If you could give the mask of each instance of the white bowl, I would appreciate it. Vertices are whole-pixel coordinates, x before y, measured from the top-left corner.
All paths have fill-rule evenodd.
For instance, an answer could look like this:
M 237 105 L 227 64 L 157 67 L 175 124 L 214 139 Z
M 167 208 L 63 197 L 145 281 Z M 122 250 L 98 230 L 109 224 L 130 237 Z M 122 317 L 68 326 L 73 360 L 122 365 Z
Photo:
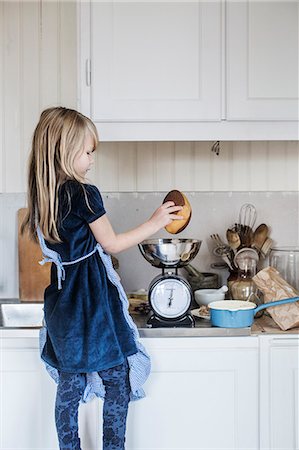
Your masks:
M 225 296 L 225 292 L 219 292 L 219 290 L 215 289 L 199 289 L 194 292 L 194 296 L 195 300 L 198 305 L 203 305 L 207 306 L 211 302 L 224 300 Z

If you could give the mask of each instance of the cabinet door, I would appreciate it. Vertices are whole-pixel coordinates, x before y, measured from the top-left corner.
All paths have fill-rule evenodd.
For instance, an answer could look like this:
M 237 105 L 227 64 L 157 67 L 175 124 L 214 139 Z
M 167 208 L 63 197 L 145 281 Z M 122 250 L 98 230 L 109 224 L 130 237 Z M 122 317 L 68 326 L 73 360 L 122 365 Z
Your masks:
M 146 398 L 140 401 L 130 403 L 127 425 L 127 447 L 131 450 L 161 450 L 165 449 L 188 450 L 258 449 L 258 345 L 256 337 L 243 338 L 175 338 L 147 339 L 145 344 L 152 357 L 152 372 L 145 386 Z
M 261 450 L 297 450 L 299 447 L 299 381 L 299 337 L 290 335 L 287 337 L 261 337 L 261 416 Z
M 89 115 L 96 122 L 147 122 L 196 121 L 205 120 L 216 121 L 221 119 L 221 1 L 205 2 L 200 1 L 160 2 L 141 1 L 127 2 L 110 0 L 104 2 L 94 1 L 88 2 L 82 1 L 80 6 L 81 26 L 80 36 L 81 46 L 81 109 Z M 91 76 L 90 80 L 83 77 L 85 69 L 89 78 L 88 58 L 91 58 Z
M 1 345 L 1 359 L 0 382 L 1 387 L 0 430 L 0 449 L 16 449 L 58 449 L 54 418 L 54 409 L 56 385 L 46 372 L 40 359 L 37 338 L 27 339 L 5 339 Z
M 41 450 L 58 450 L 59 448 L 55 424 L 54 413 L 56 393 L 56 385 L 46 370 L 39 353 L 38 337 L 32 338 L 18 338 L 0 339 L 0 390 L 1 394 L 0 401 L 0 450 L 32 449 Z M 79 413 L 79 431 L 82 447 L 86 450 L 95 450 L 100 448 L 101 442 L 101 434 L 99 433 L 101 417 L 99 413 L 99 400 L 95 399 L 87 404 L 80 404 Z
M 228 0 L 227 6 L 227 120 L 298 120 L 298 11 L 299 5 L 297 1 L 254 1 L 246 0 L 237 2 Z

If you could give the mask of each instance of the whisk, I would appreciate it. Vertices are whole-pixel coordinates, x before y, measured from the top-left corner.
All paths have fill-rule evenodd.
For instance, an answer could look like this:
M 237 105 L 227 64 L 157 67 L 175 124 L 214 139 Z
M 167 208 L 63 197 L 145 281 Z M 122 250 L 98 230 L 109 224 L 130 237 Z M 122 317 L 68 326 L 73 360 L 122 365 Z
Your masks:
M 253 232 L 253 228 L 255 224 L 257 216 L 256 209 L 254 205 L 249 203 L 242 204 L 239 214 L 239 222 L 237 225 L 237 230 L 240 236 L 242 244 L 250 246 L 252 238 Z

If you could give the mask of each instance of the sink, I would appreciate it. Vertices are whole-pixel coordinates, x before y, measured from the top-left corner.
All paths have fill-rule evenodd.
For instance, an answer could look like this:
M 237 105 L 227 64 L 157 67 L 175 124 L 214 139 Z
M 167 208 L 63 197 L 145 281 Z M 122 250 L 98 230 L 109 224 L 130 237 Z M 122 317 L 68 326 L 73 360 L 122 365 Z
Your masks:
M 0 327 L 10 327 L 14 328 L 18 327 L 27 328 L 41 327 L 44 315 L 43 311 L 44 303 L 28 303 L 14 304 L 2 303 L 0 306 Z

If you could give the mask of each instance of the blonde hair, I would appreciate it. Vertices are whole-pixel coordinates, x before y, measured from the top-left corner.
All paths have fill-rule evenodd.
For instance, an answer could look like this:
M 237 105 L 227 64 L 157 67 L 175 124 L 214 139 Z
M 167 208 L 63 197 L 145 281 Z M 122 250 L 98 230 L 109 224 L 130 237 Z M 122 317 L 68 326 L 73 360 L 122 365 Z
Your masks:
M 23 233 L 26 227 L 32 237 L 36 239 L 36 228 L 38 224 L 46 240 L 53 243 L 61 241 L 58 231 L 58 221 L 59 201 L 58 192 L 61 185 L 67 180 L 76 180 L 84 186 L 84 180 L 74 169 L 74 162 L 76 158 L 83 151 L 86 134 L 90 133 L 94 141 L 94 147 L 98 145 L 98 136 L 96 128 L 91 120 L 77 111 L 61 107 L 53 107 L 43 111 L 33 135 L 32 145 L 28 163 L 28 189 L 27 193 L 28 211 L 21 228 Z

